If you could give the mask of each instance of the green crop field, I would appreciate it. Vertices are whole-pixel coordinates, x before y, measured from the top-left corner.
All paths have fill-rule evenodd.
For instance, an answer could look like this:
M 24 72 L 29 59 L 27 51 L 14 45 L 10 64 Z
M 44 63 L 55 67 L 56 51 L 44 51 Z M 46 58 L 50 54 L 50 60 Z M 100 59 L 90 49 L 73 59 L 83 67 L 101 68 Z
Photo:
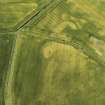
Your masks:
M 105 1 L 103 0 L 0 0 L 0 105 L 105 105 Z

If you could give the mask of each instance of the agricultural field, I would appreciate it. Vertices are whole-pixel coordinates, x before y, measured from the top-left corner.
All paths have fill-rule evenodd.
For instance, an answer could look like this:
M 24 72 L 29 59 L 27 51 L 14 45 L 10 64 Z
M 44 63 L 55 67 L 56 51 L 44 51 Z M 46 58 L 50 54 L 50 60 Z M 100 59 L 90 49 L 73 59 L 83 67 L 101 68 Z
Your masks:
M 103 0 L 0 0 L 0 105 L 105 105 L 105 1 Z

